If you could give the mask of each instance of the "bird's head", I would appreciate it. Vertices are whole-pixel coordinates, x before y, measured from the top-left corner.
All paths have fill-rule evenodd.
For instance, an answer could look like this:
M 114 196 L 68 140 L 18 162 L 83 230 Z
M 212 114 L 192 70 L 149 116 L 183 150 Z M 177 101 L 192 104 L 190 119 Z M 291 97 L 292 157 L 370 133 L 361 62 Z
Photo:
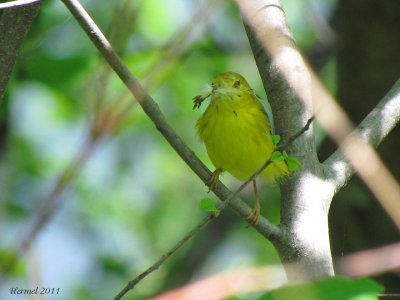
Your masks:
M 224 92 L 229 91 L 233 92 L 238 91 L 246 91 L 251 90 L 250 86 L 249 85 L 245 79 L 240 74 L 233 72 L 224 72 L 215 76 L 212 82 L 212 88 L 213 92 L 215 92 L 219 90 Z

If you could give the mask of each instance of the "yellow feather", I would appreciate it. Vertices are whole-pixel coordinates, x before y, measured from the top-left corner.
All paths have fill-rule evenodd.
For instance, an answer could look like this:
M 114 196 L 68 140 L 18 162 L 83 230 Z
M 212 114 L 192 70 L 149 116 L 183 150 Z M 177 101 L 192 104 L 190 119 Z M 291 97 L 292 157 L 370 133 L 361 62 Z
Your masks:
M 196 125 L 198 135 L 205 145 L 209 156 L 215 167 L 228 172 L 240 180 L 247 180 L 270 157 L 274 149 L 274 145 L 268 137 L 271 133 L 271 126 L 264 108 L 246 81 L 241 75 L 231 72 L 227 72 L 217 75 L 213 80 L 212 85 L 211 100 L 205 112 L 199 119 Z M 260 175 L 273 181 L 289 173 L 286 163 L 282 161 L 271 163 Z

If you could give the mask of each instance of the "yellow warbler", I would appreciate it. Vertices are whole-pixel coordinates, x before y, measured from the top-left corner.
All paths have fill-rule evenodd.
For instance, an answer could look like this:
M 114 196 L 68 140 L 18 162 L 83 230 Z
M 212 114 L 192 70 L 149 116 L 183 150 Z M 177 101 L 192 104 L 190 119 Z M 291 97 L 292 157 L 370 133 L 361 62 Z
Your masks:
M 196 127 L 199 138 L 204 142 L 209 157 L 216 168 L 210 180 L 209 189 L 215 188 L 218 181 L 219 174 L 224 171 L 228 172 L 239 180 L 246 180 L 260 168 L 270 157 L 276 147 L 268 136 L 271 135 L 271 125 L 265 110 L 256 95 L 247 82 L 241 75 L 233 72 L 224 72 L 215 76 L 212 82 L 212 91 L 203 95 L 194 98 L 194 108 L 198 108 L 207 97 L 212 96 L 209 105 L 197 122 Z M 271 163 L 259 176 L 265 177 L 272 182 L 289 173 L 285 160 Z M 250 225 L 257 224 L 260 211 L 260 206 L 255 181 L 253 181 L 256 202 L 252 212 L 248 217 L 251 221 Z

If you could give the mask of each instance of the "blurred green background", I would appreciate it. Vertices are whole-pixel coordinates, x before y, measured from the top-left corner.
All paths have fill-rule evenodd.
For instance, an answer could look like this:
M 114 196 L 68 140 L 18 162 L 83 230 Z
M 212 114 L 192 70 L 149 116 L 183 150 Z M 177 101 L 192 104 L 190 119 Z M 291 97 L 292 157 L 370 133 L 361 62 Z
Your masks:
M 32 213 L 51 192 L 60 177 L 79 156 L 83 157 L 76 170 L 80 170 L 53 199 L 61 203 L 51 221 L 46 225 L 0 291 L 3 299 L 27 299 L 9 294 L 8 287 L 40 286 L 60 289 L 60 295 L 50 295 L 45 299 L 109 299 L 115 296 L 130 279 L 141 273 L 201 221 L 206 214 L 199 209 L 198 202 L 206 196 L 218 201 L 178 156 L 131 97 L 126 88 L 107 66 L 87 37 L 60 1 L 50 0 L 45 2 L 26 39 L 0 110 L 0 262 L 4 263 L 21 241 L 23 234 L 29 226 Z M 213 170 L 204 147 L 196 138 L 194 126 L 203 109 L 192 111 L 192 98 L 201 93 L 218 72 L 233 71 L 241 73 L 262 98 L 266 99 L 238 11 L 231 1 L 150 0 L 142 1 L 120 0 L 82 1 L 82 3 L 122 57 L 132 72 L 146 87 L 174 128 L 191 149 Z M 394 22 L 400 13 L 396 0 L 378 4 L 373 1 L 314 1 L 286 0 L 283 4 L 297 43 L 332 93 L 345 103 L 352 119 L 358 123 L 387 91 L 399 75 L 399 59 L 383 63 L 398 54 L 400 29 Z M 145 299 L 195 280 L 234 268 L 279 264 L 279 259 L 271 244 L 252 229 L 246 229 L 244 221 L 228 209 L 123 299 Z M 331 212 L 332 249 L 335 256 L 400 240 L 399 234 L 367 190 L 356 178 L 338 195 Z M 262 214 L 275 223 L 279 224 L 279 188 L 261 182 Z M 384 144 L 384 154 L 394 173 L 399 176 L 399 162 L 392 161 L 399 134 L 398 130 Z M 316 139 L 323 161 L 335 148 L 316 125 Z M 110 133 L 101 131 L 109 118 L 121 112 L 127 112 Z M 379 278 L 391 292 L 399 283 L 398 273 Z M 232 190 L 240 183 L 228 174 L 221 178 Z M 241 192 L 241 198 L 252 203 L 253 195 L 251 188 Z M 359 5 L 361 17 L 352 18 L 352 5 Z M 93 131 L 100 132 L 100 138 L 93 139 Z M 383 15 L 370 13 L 381 9 Z M 365 91 L 367 85 L 373 92 Z

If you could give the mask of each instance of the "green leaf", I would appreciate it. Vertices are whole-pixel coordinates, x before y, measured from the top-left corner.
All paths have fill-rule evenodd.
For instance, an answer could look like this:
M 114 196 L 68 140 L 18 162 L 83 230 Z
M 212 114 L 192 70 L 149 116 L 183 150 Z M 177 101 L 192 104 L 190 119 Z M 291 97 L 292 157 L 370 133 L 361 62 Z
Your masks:
M 118 258 L 113 257 L 108 255 L 106 256 L 102 256 L 98 258 L 99 265 L 102 267 L 105 272 L 109 273 L 113 273 L 117 275 L 126 275 L 127 273 L 127 269 L 126 265 L 123 261 Z
M 284 158 L 281 152 L 280 151 L 276 151 L 272 153 L 270 160 L 272 162 L 276 162 L 283 161 L 284 159 Z
M 274 145 L 277 145 L 279 143 L 280 139 L 280 135 L 267 135 L 268 138 L 272 141 Z
M 289 171 L 295 171 L 301 167 L 302 165 L 300 161 L 293 157 L 286 157 L 285 160 L 288 166 Z
M 0 271 L 2 274 L 6 270 L 8 271 L 9 276 L 15 277 L 22 276 L 25 272 L 25 265 L 23 261 L 19 256 L 17 252 L 17 251 L 6 249 L 1 249 L 0 252 Z M 13 265 L 11 270 L 8 270 L 9 265 L 10 261 L 15 261 Z
M 279 300 L 283 299 L 310 300 L 338 300 L 336 299 L 345 300 L 378 300 L 377 293 L 382 293 L 385 288 L 374 281 L 367 278 L 355 280 L 353 280 L 343 277 L 335 277 L 333 278 L 325 279 L 310 283 L 300 284 L 282 287 L 278 289 L 269 292 L 261 296 L 259 300 Z
M 216 212 L 218 216 L 219 213 L 219 211 L 218 209 L 215 205 L 213 201 L 209 198 L 203 198 L 202 200 L 201 198 L 199 205 L 200 205 L 200 209 L 207 212 Z
M 283 153 L 283 157 L 286 159 L 289 157 L 286 151 L 284 149 Z

